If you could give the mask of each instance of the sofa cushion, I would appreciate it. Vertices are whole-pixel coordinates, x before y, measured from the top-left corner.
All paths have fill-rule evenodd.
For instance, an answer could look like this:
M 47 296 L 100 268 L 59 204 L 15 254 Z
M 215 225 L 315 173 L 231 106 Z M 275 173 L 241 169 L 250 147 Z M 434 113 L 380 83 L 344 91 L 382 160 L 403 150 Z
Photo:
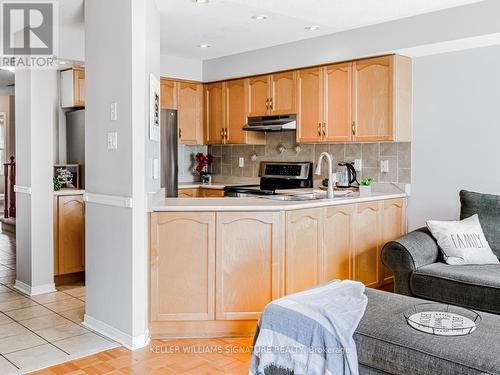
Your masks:
M 367 309 L 354 334 L 360 366 L 360 375 L 367 368 L 390 374 L 435 375 L 461 375 L 500 374 L 500 337 L 497 330 L 500 325 L 500 316 L 481 312 L 482 320 L 472 334 L 459 337 L 450 337 L 431 335 L 413 329 L 405 321 L 403 313 L 416 305 L 427 301 L 380 291 L 367 288 L 365 292 L 368 298 Z M 373 374 L 378 372 L 374 371 L 366 373 Z
M 500 314 L 500 265 L 464 265 L 454 266 L 446 264 L 442 262 L 432 264 L 418 268 L 412 275 L 410 281 L 410 286 L 412 293 L 416 296 L 431 300 L 449 303 L 474 309 Z
M 460 194 L 461 207 L 460 218 L 462 220 L 477 213 L 487 241 L 495 254 L 500 260 L 500 196 L 473 192 L 462 190 Z

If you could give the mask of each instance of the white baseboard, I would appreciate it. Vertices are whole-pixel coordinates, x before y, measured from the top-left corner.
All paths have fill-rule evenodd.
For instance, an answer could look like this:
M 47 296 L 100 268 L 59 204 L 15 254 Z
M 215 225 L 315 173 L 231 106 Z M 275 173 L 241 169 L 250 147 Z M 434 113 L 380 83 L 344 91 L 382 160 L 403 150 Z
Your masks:
M 46 284 L 32 287 L 16 279 L 15 283 L 14 288 L 25 294 L 30 296 L 34 296 L 49 293 L 56 292 L 55 284 L 53 283 Z
M 85 313 L 84 318 L 83 325 L 113 340 L 119 343 L 128 349 L 132 350 L 136 350 L 144 347 L 149 344 L 150 340 L 149 330 L 145 332 L 145 334 L 137 336 L 132 336 L 125 333 L 109 325 L 86 314 Z

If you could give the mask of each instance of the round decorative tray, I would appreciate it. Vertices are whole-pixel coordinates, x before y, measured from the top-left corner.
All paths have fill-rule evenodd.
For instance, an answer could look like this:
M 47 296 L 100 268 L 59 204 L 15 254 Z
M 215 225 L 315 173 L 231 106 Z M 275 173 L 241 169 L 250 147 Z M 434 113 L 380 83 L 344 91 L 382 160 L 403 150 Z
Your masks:
M 405 312 L 404 316 L 408 324 L 419 331 L 435 335 L 446 336 L 460 336 L 470 334 L 476 329 L 476 325 L 481 321 L 481 316 L 476 312 L 472 310 L 450 305 L 445 305 L 433 303 L 423 303 L 414 306 L 413 308 Z

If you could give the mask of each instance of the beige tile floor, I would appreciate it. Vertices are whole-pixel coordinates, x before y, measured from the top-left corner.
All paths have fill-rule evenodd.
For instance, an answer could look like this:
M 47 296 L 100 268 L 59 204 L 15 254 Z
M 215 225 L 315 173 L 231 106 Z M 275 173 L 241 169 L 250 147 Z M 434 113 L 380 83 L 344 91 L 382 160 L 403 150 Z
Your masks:
M 82 325 L 85 308 L 85 287 L 81 284 L 65 285 L 57 288 L 57 292 L 32 297 L 26 296 L 14 289 L 16 260 L 15 237 L 7 233 L 0 233 L 0 375 L 21 374 L 61 363 L 70 360 L 93 354 L 119 346 L 118 344 L 90 330 Z

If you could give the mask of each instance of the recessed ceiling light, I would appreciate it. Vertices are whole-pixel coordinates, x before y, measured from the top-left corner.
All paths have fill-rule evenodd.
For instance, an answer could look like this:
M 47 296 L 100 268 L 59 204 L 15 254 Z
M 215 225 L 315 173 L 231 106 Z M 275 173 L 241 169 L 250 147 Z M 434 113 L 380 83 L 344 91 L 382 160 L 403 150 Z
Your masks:
M 269 17 L 266 15 L 255 15 L 251 17 L 252 19 L 257 20 L 265 20 Z
M 192 2 L 200 4 L 208 3 L 210 1 L 208 0 L 192 0 Z
M 305 29 L 308 30 L 312 31 L 319 30 L 320 28 L 320 26 L 306 26 Z
M 196 46 L 203 49 L 206 49 L 212 47 L 208 44 L 200 44 Z

